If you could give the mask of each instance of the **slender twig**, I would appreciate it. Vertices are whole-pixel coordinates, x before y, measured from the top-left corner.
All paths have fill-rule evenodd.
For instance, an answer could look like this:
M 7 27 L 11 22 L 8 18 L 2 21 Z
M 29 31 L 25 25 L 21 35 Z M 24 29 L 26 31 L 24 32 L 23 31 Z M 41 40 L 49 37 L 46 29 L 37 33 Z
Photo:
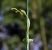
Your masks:
M 45 26 L 45 24 L 44 20 L 45 22 L 44 18 L 41 17 L 40 19 L 40 23 L 41 31 L 41 35 L 44 47 L 44 50 L 48 50 L 48 48 L 46 38 Z

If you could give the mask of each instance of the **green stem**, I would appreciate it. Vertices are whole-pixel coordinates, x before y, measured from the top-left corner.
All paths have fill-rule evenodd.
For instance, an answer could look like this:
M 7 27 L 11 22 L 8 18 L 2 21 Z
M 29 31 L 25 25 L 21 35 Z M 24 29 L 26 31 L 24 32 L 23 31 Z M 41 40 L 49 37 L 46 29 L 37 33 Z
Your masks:
M 43 18 L 41 16 L 40 20 L 40 24 L 41 30 L 41 35 L 44 47 L 44 50 L 48 50 L 48 48 L 46 38 L 45 27 L 45 23 Z

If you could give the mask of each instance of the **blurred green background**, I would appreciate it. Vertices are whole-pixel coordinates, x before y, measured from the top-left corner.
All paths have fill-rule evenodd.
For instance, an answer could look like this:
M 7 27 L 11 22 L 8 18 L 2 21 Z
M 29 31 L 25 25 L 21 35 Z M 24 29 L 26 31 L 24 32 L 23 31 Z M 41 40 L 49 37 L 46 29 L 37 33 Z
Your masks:
M 30 27 L 30 31 L 31 33 L 30 34 L 34 34 L 34 32 L 37 30 L 37 31 L 40 30 L 40 28 L 41 26 L 40 26 L 40 18 L 44 18 L 44 21 L 45 21 L 45 28 L 48 32 L 46 32 L 51 35 L 52 34 L 52 26 L 51 25 L 52 25 L 52 0 L 29 0 L 29 17 L 31 22 L 31 27 Z M 30 38 L 32 38 L 33 37 L 33 35 L 30 35 Z M 31 37 L 32 36 L 32 37 Z
M 48 45 L 49 43 L 52 44 L 52 4 L 52 0 L 29 0 L 29 6 L 28 4 L 29 8 L 29 16 L 31 24 L 30 29 L 29 38 L 32 39 L 36 36 L 37 33 L 39 33 L 43 39 L 47 39 L 46 40 L 45 43 L 46 43 L 47 40 L 48 42 L 49 40 Z M 48 49 L 51 50 L 52 50 L 52 49 Z M 45 33 L 45 34 L 44 35 L 44 33 Z M 45 48 L 46 48 L 46 47 L 45 46 Z M 50 41 L 50 40 L 51 40 L 51 41 Z M 45 44 L 45 45 L 46 45 L 46 44 Z
M 13 10 L 12 12 L 11 8 L 17 8 L 18 10 L 22 9 L 26 11 L 27 13 L 27 0 L 0 0 L 0 14 L 2 17 L 1 18 L 2 20 L 0 24 L 5 25 L 14 23 L 18 23 L 20 27 L 24 30 L 25 30 L 25 35 L 26 33 L 26 20 L 27 20 L 25 15 L 21 16 L 20 14 L 16 13 L 15 14 L 15 10 L 13 14 Z M 18 40 L 19 41 L 19 37 L 16 38 L 15 35 L 14 37 L 10 37 L 7 41 L 6 39 L 6 43 L 10 46 L 10 45 L 15 46 L 15 43 L 17 46 L 17 42 Z M 25 38 L 22 40 L 22 45 L 25 49 L 23 50 L 27 50 L 26 49 L 26 35 Z M 18 43 L 19 43 L 19 42 L 18 42 Z M 21 44 L 21 43 L 20 43 L 20 44 Z

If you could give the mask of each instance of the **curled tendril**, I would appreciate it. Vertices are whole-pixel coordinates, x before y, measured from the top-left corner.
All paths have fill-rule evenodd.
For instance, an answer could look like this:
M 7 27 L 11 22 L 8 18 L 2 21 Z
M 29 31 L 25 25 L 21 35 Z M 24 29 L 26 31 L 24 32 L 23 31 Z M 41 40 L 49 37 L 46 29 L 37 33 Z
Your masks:
M 19 10 L 15 8 L 11 8 L 11 10 L 17 10 L 14 12 L 18 13 L 16 12 L 21 12 Z
M 11 8 L 11 10 L 14 10 L 18 11 L 16 8 Z
M 26 12 L 25 11 L 20 9 L 21 12 L 26 15 Z
M 23 16 L 24 14 L 27 18 L 27 20 L 28 30 L 30 27 L 30 20 L 25 11 L 21 9 L 19 10 L 16 8 L 11 8 L 11 10 L 17 10 L 15 11 L 16 13 L 18 12 Z
M 14 12 L 18 13 L 19 11 L 20 15 L 24 16 L 23 15 L 23 13 L 19 10 L 16 8 L 11 8 L 11 10 L 17 10 Z

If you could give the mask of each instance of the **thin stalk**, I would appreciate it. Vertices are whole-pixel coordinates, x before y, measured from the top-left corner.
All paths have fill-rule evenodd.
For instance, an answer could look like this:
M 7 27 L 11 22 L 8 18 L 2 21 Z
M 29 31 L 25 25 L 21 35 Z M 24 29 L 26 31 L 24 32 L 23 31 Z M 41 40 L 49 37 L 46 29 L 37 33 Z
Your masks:
M 46 38 L 45 27 L 45 22 L 43 18 L 41 16 L 40 20 L 40 24 L 41 30 L 41 35 L 44 47 L 44 50 L 48 50 L 48 48 Z

